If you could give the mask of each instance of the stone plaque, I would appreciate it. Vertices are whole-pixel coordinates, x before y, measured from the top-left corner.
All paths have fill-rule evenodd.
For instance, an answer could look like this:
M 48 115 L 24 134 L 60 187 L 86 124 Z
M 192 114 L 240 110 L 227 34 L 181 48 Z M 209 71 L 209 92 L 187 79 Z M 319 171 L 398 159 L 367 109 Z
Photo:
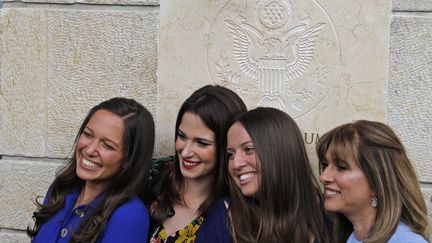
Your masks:
M 158 75 L 158 99 L 159 107 L 158 118 L 165 128 L 159 139 L 159 153 L 172 153 L 175 116 L 181 103 L 196 89 L 206 84 L 218 84 L 230 88 L 238 93 L 250 108 L 258 106 L 268 106 L 280 109 L 288 113 L 297 121 L 304 133 L 309 152 L 313 153 L 314 143 L 321 134 L 340 124 L 358 119 L 370 119 L 384 121 L 387 107 L 386 96 L 388 64 L 390 1 L 386 0 L 375 1 L 369 0 L 358 2 L 349 1 L 283 0 L 251 0 L 199 1 L 161 1 L 160 44 Z

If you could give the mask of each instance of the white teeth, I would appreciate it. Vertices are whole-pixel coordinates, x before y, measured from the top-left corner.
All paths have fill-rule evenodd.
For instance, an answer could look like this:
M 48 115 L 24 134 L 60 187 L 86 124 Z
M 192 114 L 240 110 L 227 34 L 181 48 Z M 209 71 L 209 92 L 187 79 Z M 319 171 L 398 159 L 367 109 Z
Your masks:
M 199 163 L 197 162 L 191 162 L 183 161 L 186 166 L 193 166 Z
M 86 159 L 82 159 L 82 163 L 86 166 L 94 169 L 100 168 L 101 166 L 97 164 L 87 160 Z
M 336 195 L 341 193 L 339 192 L 338 192 L 330 190 L 325 190 L 325 194 L 328 195 Z
M 248 173 L 244 174 L 241 174 L 239 177 L 240 181 L 242 181 L 250 178 L 254 176 L 254 173 Z

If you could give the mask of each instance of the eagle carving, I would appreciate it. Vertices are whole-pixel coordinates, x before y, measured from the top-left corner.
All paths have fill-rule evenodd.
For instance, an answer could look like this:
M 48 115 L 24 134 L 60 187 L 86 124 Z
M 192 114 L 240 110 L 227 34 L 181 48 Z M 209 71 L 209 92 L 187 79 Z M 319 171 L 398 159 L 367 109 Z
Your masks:
M 285 90 L 285 83 L 301 76 L 308 68 L 314 55 L 315 44 L 318 37 L 325 24 L 319 23 L 307 29 L 305 24 L 303 24 L 288 30 L 274 34 L 267 33 L 260 30 L 244 21 L 238 24 L 230 20 L 224 20 L 233 39 L 233 55 L 239 67 L 243 73 L 258 82 L 258 90 L 264 93 L 257 106 L 269 106 L 282 109 L 285 105 L 281 95 Z

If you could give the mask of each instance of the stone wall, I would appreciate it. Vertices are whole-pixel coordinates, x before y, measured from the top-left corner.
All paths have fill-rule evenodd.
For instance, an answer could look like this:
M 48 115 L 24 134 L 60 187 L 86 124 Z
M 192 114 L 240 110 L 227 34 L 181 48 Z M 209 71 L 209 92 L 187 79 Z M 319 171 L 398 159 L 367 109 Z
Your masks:
M 432 108 L 431 104 L 432 90 L 432 1 L 428 0 L 411 1 L 394 0 L 390 30 L 390 60 L 388 90 L 388 109 L 387 120 L 389 125 L 393 127 L 402 140 L 416 168 L 427 205 L 430 219 L 432 219 L 432 164 L 431 160 L 432 152 L 429 139 L 432 135 Z
M 131 0 L 0 0 L 0 242 L 29 242 L 24 232 L 30 221 L 36 196 L 43 196 L 54 176 L 70 155 L 76 131 L 87 111 L 101 101 L 114 96 L 127 96 L 140 101 L 153 113 L 157 122 L 156 156 L 172 154 L 173 121 L 180 103 L 196 88 L 206 83 L 225 83 L 215 77 L 228 76 L 237 70 L 227 69 L 227 65 L 233 68 L 235 63 L 220 63 L 212 68 L 207 64 L 216 61 L 216 53 L 226 54 L 224 47 L 232 44 L 222 42 L 232 38 L 228 31 L 224 40 L 217 40 L 216 34 L 227 25 L 222 20 L 229 17 L 227 8 L 211 9 L 218 1 L 193 1 L 190 7 L 182 9 L 183 1 Z M 336 125 L 353 119 L 366 118 L 387 121 L 402 138 L 416 167 L 432 219 L 432 165 L 428 139 L 432 136 L 432 111 L 430 99 L 432 92 L 432 2 L 428 0 L 394 0 L 390 9 L 391 2 L 367 0 L 373 7 L 362 6 L 355 2 L 343 0 L 323 0 L 317 9 L 304 5 L 304 9 L 310 8 L 311 16 L 307 21 L 307 14 L 295 16 L 299 21 L 296 26 L 320 27 L 321 22 L 331 27 L 323 38 L 327 46 L 316 47 L 337 50 L 336 54 L 320 52 L 314 71 L 304 74 L 305 90 L 298 82 L 291 91 L 307 98 L 290 100 L 291 110 L 305 133 L 305 142 L 312 141 L 308 148 L 313 153 L 313 142 L 317 135 Z M 251 109 L 261 97 L 254 88 L 236 86 Z M 177 18 L 177 14 L 205 17 L 203 21 Z M 312 90 L 313 84 L 326 84 L 329 90 Z M 313 77 L 327 75 L 328 79 L 321 79 L 313 83 Z M 339 114 L 339 118 L 334 121 L 333 114 Z M 175 28 L 180 28 L 184 32 L 176 33 Z M 333 78 L 341 81 L 331 84 Z M 203 68 L 196 67 L 203 64 L 208 65 Z M 174 11 L 170 5 L 177 7 Z
M 0 242 L 28 242 L 29 238 L 25 235 L 24 231 L 30 222 L 36 196 L 43 196 L 57 171 L 66 161 L 71 152 L 74 139 L 79 126 L 88 110 L 105 99 L 115 96 L 125 96 L 134 98 L 146 106 L 155 115 L 157 111 L 156 93 L 157 89 L 156 84 L 159 6 L 159 1 L 143 0 L 95 0 L 31 1 L 4 1 L 0 12 L 0 154 L 2 158 L 0 162 Z

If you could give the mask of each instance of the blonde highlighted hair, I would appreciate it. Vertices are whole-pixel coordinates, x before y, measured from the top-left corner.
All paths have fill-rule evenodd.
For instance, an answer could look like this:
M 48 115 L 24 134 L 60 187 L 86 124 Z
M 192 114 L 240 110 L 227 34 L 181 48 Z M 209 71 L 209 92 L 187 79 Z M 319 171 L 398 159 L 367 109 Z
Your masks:
M 414 232 L 428 239 L 429 235 L 428 228 L 427 208 L 419 186 L 415 170 L 408 157 L 405 149 L 399 138 L 389 126 L 379 122 L 360 120 L 352 123 L 345 124 L 335 128 L 323 135 L 317 145 L 317 153 L 320 161 L 325 160 L 325 156 L 328 150 L 336 159 L 344 157 L 345 153 L 351 153 L 356 162 L 365 175 L 371 188 L 378 200 L 377 213 L 374 223 L 365 242 L 370 243 L 387 242 L 395 231 L 400 221 L 404 222 Z M 352 231 L 352 225 L 343 214 L 335 213 L 335 242 L 345 242 Z

